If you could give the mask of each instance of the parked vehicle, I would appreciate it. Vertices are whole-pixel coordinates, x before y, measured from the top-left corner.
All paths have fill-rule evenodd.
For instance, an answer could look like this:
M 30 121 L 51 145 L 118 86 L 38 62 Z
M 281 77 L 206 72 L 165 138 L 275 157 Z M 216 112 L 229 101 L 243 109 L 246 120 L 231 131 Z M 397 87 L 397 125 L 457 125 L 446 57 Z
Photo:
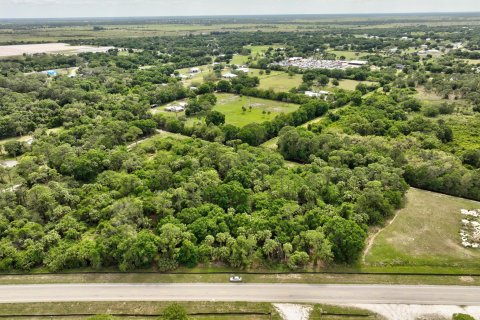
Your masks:
M 243 281 L 242 277 L 238 276 L 231 276 L 230 278 L 230 282 L 241 282 Z

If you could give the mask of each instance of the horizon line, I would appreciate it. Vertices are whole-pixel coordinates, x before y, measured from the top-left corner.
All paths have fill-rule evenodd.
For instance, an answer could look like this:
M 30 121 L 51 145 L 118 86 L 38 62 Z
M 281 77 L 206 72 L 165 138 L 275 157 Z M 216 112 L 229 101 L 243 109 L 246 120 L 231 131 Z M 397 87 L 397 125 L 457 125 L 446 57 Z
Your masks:
M 288 13 L 256 14 L 214 14 L 184 15 L 165 15 L 145 16 L 141 15 L 135 16 L 75 16 L 53 17 L 16 17 L 14 18 L 0 17 L 0 20 L 48 20 L 67 19 L 120 19 L 143 18 L 199 18 L 222 17 L 264 17 L 287 16 L 361 16 L 376 15 L 380 16 L 385 15 L 385 16 L 400 15 L 434 15 L 467 14 L 471 15 L 480 14 L 480 11 L 442 11 L 434 12 L 423 11 L 421 12 L 376 12 L 354 13 Z

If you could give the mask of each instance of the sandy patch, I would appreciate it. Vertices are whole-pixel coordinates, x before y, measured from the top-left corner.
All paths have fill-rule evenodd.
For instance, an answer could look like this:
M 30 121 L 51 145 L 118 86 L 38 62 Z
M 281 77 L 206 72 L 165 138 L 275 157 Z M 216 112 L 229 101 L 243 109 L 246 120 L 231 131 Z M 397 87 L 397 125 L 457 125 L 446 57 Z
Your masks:
M 312 307 L 307 305 L 287 304 L 274 304 L 274 306 L 278 312 L 284 320 L 308 320 L 311 312 L 312 311 Z
M 0 165 L 6 168 L 12 168 L 18 165 L 19 162 L 15 160 L 9 160 L 2 162 Z
M 464 313 L 473 316 L 475 319 L 480 320 L 480 306 L 468 306 L 464 307 L 456 306 L 434 305 L 416 305 L 394 304 L 355 304 L 351 306 L 372 311 L 384 317 L 389 320 L 406 320 L 429 319 L 451 319 L 454 313 Z
M 113 47 L 104 47 L 82 46 L 71 46 L 65 43 L 44 43 L 42 44 L 11 45 L 0 46 L 0 57 L 17 56 L 25 54 L 52 53 L 71 53 L 94 52 L 106 52 L 110 49 L 113 49 Z
M 475 282 L 475 279 L 473 277 L 469 276 L 461 276 L 460 279 L 460 281 L 467 283 L 471 283 Z

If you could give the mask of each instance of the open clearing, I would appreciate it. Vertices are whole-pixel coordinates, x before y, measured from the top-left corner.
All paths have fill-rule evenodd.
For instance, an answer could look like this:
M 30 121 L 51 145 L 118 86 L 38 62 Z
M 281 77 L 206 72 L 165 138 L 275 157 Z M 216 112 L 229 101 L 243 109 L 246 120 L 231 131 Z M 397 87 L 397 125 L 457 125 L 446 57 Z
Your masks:
M 271 48 L 276 49 L 284 47 L 281 45 L 275 44 L 277 45 L 263 45 L 243 46 L 246 48 L 251 50 L 251 55 L 254 57 L 258 55 L 264 55 L 270 47 Z
M 461 244 L 459 233 L 461 226 L 461 209 L 480 209 L 480 202 L 472 201 L 413 188 L 408 191 L 406 207 L 398 212 L 395 221 L 380 232 L 373 243 L 371 249 L 365 256 L 365 264 L 373 266 L 423 266 L 457 268 L 480 268 L 480 250 L 464 248 Z
M 217 93 L 217 103 L 213 109 L 226 115 L 226 124 L 230 124 L 241 127 L 251 123 L 260 123 L 271 120 L 280 113 L 290 113 L 296 111 L 300 105 L 251 97 L 241 96 L 225 93 Z M 172 102 L 152 109 L 152 113 L 161 113 L 169 117 L 181 117 L 185 115 L 185 112 L 176 113 L 163 111 L 167 105 L 173 105 L 177 102 Z M 187 125 L 194 125 L 203 121 L 203 117 L 192 117 L 187 119 Z M 242 106 L 246 108 L 245 113 L 242 109 Z
M 266 90 L 271 89 L 278 92 L 287 92 L 291 89 L 300 86 L 302 83 L 302 75 L 296 74 L 291 76 L 284 72 L 272 73 L 273 74 L 269 75 L 260 76 L 260 83 L 259 88 Z
M 65 43 L 43 43 L 41 44 L 13 45 L 0 46 L 0 57 L 19 56 L 19 55 L 28 54 L 51 53 L 74 54 L 86 52 L 105 52 L 114 47 L 104 47 L 82 46 L 71 46 Z
M 368 53 L 364 52 L 345 51 L 333 50 L 327 52 L 332 53 L 336 55 L 338 60 L 342 56 L 346 58 L 346 60 L 354 60 L 358 59 L 363 56 L 368 55 Z
M 214 109 L 225 114 L 227 124 L 231 124 L 242 127 L 250 123 L 259 123 L 271 120 L 277 115 L 281 113 L 290 113 L 296 111 L 299 107 L 299 105 L 251 97 L 239 96 L 231 94 L 216 94 L 218 99 L 217 104 Z M 246 112 L 242 111 L 242 107 L 247 108 Z M 264 110 L 266 113 L 262 114 Z

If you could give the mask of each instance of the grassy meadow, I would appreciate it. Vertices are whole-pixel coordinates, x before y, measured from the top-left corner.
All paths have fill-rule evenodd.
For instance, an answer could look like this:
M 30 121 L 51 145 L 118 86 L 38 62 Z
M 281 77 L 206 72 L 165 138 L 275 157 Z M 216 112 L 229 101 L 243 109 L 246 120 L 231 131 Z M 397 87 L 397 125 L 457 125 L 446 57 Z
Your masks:
M 302 83 L 302 75 L 296 74 L 292 76 L 288 75 L 288 73 L 284 72 L 276 72 L 272 71 L 271 75 L 258 75 L 260 79 L 260 83 L 259 88 L 265 90 L 271 89 L 278 92 L 287 92 L 291 89 L 300 86 Z M 258 71 L 257 70 L 252 74 L 257 75 Z
M 345 60 L 354 60 L 358 59 L 362 56 L 366 55 L 368 53 L 362 52 L 349 51 L 335 50 L 330 50 L 329 53 L 332 53 L 336 55 L 338 60 L 341 56 L 343 56 L 347 59 Z
M 365 262 L 367 266 L 408 266 L 445 267 L 453 269 L 466 268 L 472 268 L 480 270 L 480 250 L 464 248 L 461 244 L 459 233 L 462 219 L 460 209 L 480 209 L 480 202 L 472 201 L 464 199 L 412 188 L 408 193 L 405 207 L 398 212 L 393 222 L 380 231 L 374 240 L 370 250 L 366 253 Z
M 234 95 L 235 94 L 221 93 L 217 93 L 217 103 L 213 109 L 226 115 L 226 123 L 242 127 L 250 123 L 259 123 L 271 120 L 280 113 L 290 113 L 296 111 L 299 107 L 299 105 L 258 98 Z M 185 112 L 176 113 L 164 111 L 165 107 L 176 103 L 170 103 L 153 109 L 152 108 L 152 113 L 161 113 L 171 117 L 181 117 L 185 115 Z M 203 117 L 192 117 L 187 119 L 187 125 L 194 125 L 203 122 Z M 242 111 L 242 107 L 246 107 L 246 111 Z
M 281 113 L 290 113 L 296 111 L 299 107 L 298 105 L 294 104 L 256 98 L 251 97 L 239 96 L 231 94 L 221 94 L 216 94 L 218 100 L 214 109 L 225 114 L 227 124 L 232 124 L 241 127 L 251 123 L 259 123 L 271 120 L 277 115 Z M 247 110 L 242 112 L 242 106 L 245 106 Z M 268 112 L 263 115 L 263 111 Z

